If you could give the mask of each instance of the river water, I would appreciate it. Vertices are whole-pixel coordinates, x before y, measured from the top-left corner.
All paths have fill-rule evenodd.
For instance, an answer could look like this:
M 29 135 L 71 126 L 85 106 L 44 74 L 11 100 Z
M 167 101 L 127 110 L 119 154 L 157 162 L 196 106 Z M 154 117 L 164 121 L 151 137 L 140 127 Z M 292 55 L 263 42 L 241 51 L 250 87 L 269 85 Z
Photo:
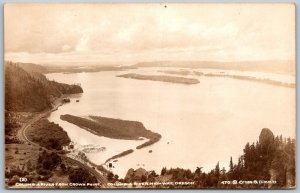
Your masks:
M 194 77 L 200 80 L 200 84 L 186 85 L 162 82 L 121 78 L 115 76 L 129 72 L 113 72 L 79 73 L 70 74 L 54 73 L 45 75 L 51 80 L 66 83 L 80 83 L 85 93 L 71 97 L 71 102 L 60 107 L 50 115 L 49 120 L 58 123 L 68 134 L 75 144 L 75 148 L 80 149 L 84 145 L 94 145 L 106 147 L 106 151 L 86 154 L 91 161 L 97 164 L 102 164 L 110 157 L 129 149 L 133 149 L 144 141 L 110 139 L 98 136 L 65 121 L 60 120 L 60 115 L 67 114 L 86 117 L 91 115 L 139 121 L 143 123 L 146 128 L 161 134 L 162 138 L 159 142 L 151 146 L 135 151 L 113 163 L 113 172 L 123 178 L 129 169 L 142 167 L 148 170 L 154 170 L 159 173 L 163 167 L 173 167 L 190 168 L 193 172 L 197 166 L 204 167 L 204 172 L 213 169 L 219 160 L 221 167 L 228 168 L 230 155 L 236 163 L 238 156 L 242 154 L 246 142 L 255 142 L 258 138 L 262 128 L 270 128 L 276 136 L 281 134 L 285 137 L 295 137 L 295 89 L 271 85 L 258 82 L 216 77 Z M 128 71 L 144 74 L 158 74 L 157 69 L 151 67 Z M 294 77 L 270 74 L 270 77 L 283 77 L 290 80 Z M 251 71 L 252 76 L 256 74 Z M 261 77 L 262 73 L 257 73 Z M 268 73 L 263 76 L 268 77 Z

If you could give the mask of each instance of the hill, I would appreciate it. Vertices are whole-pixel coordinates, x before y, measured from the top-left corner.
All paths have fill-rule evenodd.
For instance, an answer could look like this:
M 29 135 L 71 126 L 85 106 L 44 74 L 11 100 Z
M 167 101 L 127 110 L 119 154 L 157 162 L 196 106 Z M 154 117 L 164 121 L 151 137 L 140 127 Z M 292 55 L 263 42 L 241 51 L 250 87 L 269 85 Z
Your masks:
M 5 62 L 4 68 L 5 72 L 5 110 L 9 111 L 32 112 L 36 112 L 51 108 L 53 101 L 64 94 L 82 93 L 83 91 L 81 87 L 77 85 L 70 85 L 59 83 L 54 81 L 50 81 L 40 72 L 40 68 L 36 64 L 33 69 L 31 65 L 25 65 L 20 68 L 21 64 L 14 63 L 10 62 Z
M 48 68 L 45 66 L 40 65 L 32 63 L 14 63 L 14 64 L 23 69 L 27 72 L 32 73 L 40 73 L 40 74 L 48 72 Z

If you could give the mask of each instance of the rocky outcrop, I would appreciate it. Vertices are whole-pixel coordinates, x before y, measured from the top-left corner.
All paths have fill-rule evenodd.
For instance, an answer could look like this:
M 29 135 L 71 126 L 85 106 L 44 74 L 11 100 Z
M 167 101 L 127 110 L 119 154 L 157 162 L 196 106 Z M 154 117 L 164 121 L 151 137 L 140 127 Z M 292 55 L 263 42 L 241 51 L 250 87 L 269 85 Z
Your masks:
M 263 128 L 260 134 L 259 139 L 259 143 L 264 147 L 266 147 L 274 142 L 274 135 L 271 130 L 267 128 Z

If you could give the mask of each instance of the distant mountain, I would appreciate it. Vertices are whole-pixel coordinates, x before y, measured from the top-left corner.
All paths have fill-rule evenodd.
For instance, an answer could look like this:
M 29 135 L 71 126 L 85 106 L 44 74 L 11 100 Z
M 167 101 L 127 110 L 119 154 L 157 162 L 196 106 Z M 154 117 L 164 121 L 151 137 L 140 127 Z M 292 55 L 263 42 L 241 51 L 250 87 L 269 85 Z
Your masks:
M 77 85 L 72 85 L 64 84 L 53 81 L 49 81 L 41 72 L 44 68 L 38 65 L 29 64 L 25 65 L 16 63 L 9 62 L 5 62 L 5 110 L 10 111 L 26 111 L 33 112 L 40 111 L 51 108 L 52 102 L 63 94 L 67 94 L 82 93 L 83 91 L 81 87 Z
M 271 73 L 290 74 L 294 75 L 295 73 L 295 63 L 292 61 L 287 61 L 281 60 L 283 61 L 250 61 L 228 62 L 205 61 L 163 61 L 145 62 L 141 62 L 134 65 L 131 67 L 170 67 L 193 68 L 203 68 L 224 69 L 233 70 L 250 71 L 267 72 Z

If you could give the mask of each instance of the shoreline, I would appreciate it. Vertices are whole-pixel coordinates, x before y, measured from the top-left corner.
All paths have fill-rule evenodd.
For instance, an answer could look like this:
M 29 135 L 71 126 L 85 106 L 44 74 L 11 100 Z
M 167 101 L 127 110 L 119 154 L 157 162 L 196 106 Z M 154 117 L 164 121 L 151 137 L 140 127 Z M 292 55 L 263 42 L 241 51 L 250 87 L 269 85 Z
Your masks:
M 87 158 L 85 160 L 81 159 L 77 159 L 73 156 L 76 156 L 70 152 L 66 152 L 65 155 L 61 155 L 63 159 L 70 160 L 70 161 L 75 163 L 83 168 L 84 168 L 93 174 L 97 178 L 99 182 L 107 182 L 107 179 L 102 176 L 104 173 L 108 173 L 108 171 L 107 170 L 101 171 L 98 169 L 96 168 L 100 165 L 98 165 Z M 47 119 L 48 115 L 49 117 L 51 113 L 57 110 L 59 110 L 57 109 L 65 104 L 66 103 L 62 100 L 67 97 L 74 94 L 63 94 L 62 96 L 58 98 L 53 101 L 54 105 L 54 107 L 49 111 L 45 117 Z M 104 184 L 103 183 L 103 187 L 107 188 L 108 187 Z M 65 131 L 63 127 L 61 128 Z M 67 135 L 69 138 L 68 134 Z M 71 141 L 72 143 L 72 140 Z

